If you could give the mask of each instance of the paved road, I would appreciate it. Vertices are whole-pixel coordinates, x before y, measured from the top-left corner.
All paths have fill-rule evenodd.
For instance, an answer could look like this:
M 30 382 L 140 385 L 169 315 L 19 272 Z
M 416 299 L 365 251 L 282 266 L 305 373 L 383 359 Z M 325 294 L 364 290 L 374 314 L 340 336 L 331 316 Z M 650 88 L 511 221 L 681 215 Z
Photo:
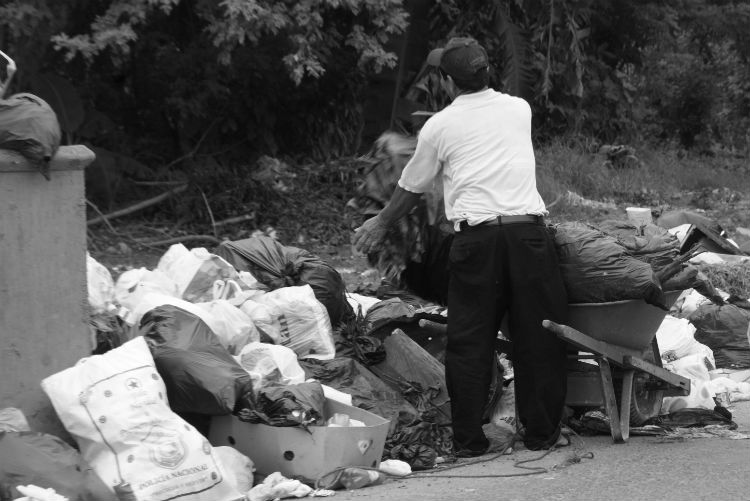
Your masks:
M 550 501 L 554 500 L 589 501 L 701 501 L 750 500 L 750 439 L 736 440 L 725 438 L 690 438 L 680 441 L 667 441 L 663 438 L 634 436 L 625 444 L 613 444 L 609 436 L 582 437 L 583 443 L 574 441 L 573 446 L 553 451 L 541 460 L 523 466 L 544 466 L 549 472 L 533 476 L 500 478 L 478 478 L 482 476 L 515 474 L 527 471 L 513 466 L 516 462 L 539 457 L 540 453 L 522 449 L 505 456 L 491 457 L 487 461 L 445 471 L 443 475 L 456 475 L 464 478 L 441 478 L 439 472 L 420 478 L 389 480 L 383 484 L 352 491 L 338 491 L 333 499 L 338 501 L 370 499 L 375 500 L 457 500 Z M 739 425 L 738 431 L 750 435 L 750 401 L 732 403 L 733 420 Z M 588 452 L 593 453 L 593 459 L 582 459 L 577 463 L 570 463 L 576 452 L 581 456 Z

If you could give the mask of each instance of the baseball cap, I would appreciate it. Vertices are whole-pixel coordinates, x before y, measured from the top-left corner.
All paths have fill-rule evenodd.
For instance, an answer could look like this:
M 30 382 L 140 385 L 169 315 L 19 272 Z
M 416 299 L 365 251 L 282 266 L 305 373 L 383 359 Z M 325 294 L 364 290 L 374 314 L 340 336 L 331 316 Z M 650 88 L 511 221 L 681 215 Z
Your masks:
M 485 50 L 475 39 L 468 37 L 455 37 L 450 39 L 444 47 L 434 49 L 427 55 L 427 64 L 431 66 L 438 67 L 453 78 L 464 80 L 470 79 L 480 69 L 487 67 L 489 64 L 488 56 Z

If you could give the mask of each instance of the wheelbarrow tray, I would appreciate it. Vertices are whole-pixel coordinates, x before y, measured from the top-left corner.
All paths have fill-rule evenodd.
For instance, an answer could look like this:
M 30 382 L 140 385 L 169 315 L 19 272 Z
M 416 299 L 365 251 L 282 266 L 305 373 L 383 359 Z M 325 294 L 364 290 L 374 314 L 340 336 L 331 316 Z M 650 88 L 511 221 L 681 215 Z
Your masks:
M 631 299 L 612 302 L 596 303 L 573 303 L 569 305 L 569 317 L 566 325 L 593 338 L 606 343 L 638 351 L 643 351 L 649 347 L 658 329 L 668 312 L 650 304 L 641 299 Z M 665 291 L 666 305 L 670 308 L 680 295 L 682 291 Z

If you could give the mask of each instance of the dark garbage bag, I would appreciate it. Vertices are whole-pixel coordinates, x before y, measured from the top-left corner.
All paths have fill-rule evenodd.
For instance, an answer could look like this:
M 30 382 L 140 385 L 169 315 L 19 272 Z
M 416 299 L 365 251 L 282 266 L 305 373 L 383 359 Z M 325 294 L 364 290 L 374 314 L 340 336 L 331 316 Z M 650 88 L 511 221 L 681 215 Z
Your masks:
M 380 301 L 368 309 L 364 321 L 367 334 L 382 340 L 386 339 L 395 329 L 399 329 L 441 363 L 444 362 L 447 339 L 446 331 L 447 317 L 435 312 L 435 309 L 428 309 L 416 308 L 398 296 Z
M 369 368 L 379 377 L 393 387 L 400 390 L 404 396 L 420 413 L 424 419 L 440 424 L 448 424 L 451 420 L 450 401 L 445 380 L 445 370 L 443 365 L 411 339 L 400 329 L 396 330 L 384 340 L 387 355 L 386 360 Z
M 701 305 L 687 317 L 696 329 L 694 336 L 697 341 L 709 347 L 713 352 L 717 368 L 728 368 L 739 369 L 750 368 L 750 342 L 748 338 L 748 325 L 750 321 L 750 310 L 740 307 L 735 304 L 718 305 L 710 303 Z
M 685 224 L 700 225 L 704 227 L 709 228 L 713 231 L 719 234 L 723 233 L 723 229 L 720 225 L 710 218 L 697 212 L 681 210 L 675 210 L 671 211 L 666 211 L 659 215 L 656 221 L 657 225 L 663 228 L 668 229 L 674 228 Z
M 726 410 L 719 407 L 714 409 L 694 408 L 684 408 L 668 414 L 649 418 L 643 425 L 654 425 L 668 428 L 684 428 L 714 426 L 717 425 L 725 426 L 732 430 L 736 429 L 737 425 L 731 418 L 731 414 L 727 415 Z
M 443 231 L 439 226 L 423 226 L 422 234 L 425 250 L 418 260 L 412 259 L 407 262 L 400 278 L 405 285 L 418 296 L 427 300 L 435 302 L 443 306 L 447 305 L 448 282 L 449 276 L 449 253 L 454 237 L 453 233 Z
M 385 348 L 381 340 L 375 337 L 366 334 L 366 327 L 365 320 L 361 312 L 361 305 L 356 314 L 341 322 L 338 327 L 334 329 L 333 333 L 337 357 L 351 357 L 368 366 L 382 361 L 386 358 Z
M 353 311 L 346 298 L 346 285 L 338 271 L 320 258 L 303 249 L 283 245 L 274 239 L 266 236 L 259 236 L 241 240 L 221 243 L 213 252 L 233 265 L 237 270 L 250 272 L 256 279 L 273 290 L 290 286 L 310 285 L 316 297 L 325 307 L 334 328 L 344 317 L 353 315 Z
M 256 391 L 254 408 L 241 408 L 237 414 L 240 420 L 252 423 L 259 423 L 281 427 L 323 425 L 325 400 L 323 389 L 320 383 L 314 381 L 291 385 L 284 385 L 264 386 Z
M 172 410 L 178 413 L 209 415 L 224 415 L 232 413 L 240 406 L 248 407 L 252 401 L 252 389 L 250 376 L 221 344 L 218 338 L 200 318 L 176 306 L 164 305 L 149 311 L 141 319 L 138 332 L 146 338 L 157 368 L 166 385 L 169 403 Z
M 672 291 L 694 289 L 704 296 L 710 299 L 713 303 L 721 305 L 724 301 L 721 295 L 708 278 L 699 268 L 694 265 L 689 263 L 685 263 L 680 271 L 673 275 L 662 283 L 663 290 L 668 291 Z
M 670 233 L 665 229 L 653 224 L 649 224 L 637 226 L 627 221 L 607 220 L 598 224 L 597 228 L 606 234 L 614 237 L 624 246 L 633 257 L 650 264 L 657 273 L 677 259 L 680 253 L 680 243 L 676 236 Z
M 19 485 L 34 485 L 44 488 L 53 488 L 58 494 L 66 497 L 71 501 L 117 501 L 117 497 L 107 487 L 102 480 L 82 457 L 78 451 L 54 435 L 35 432 L 0 432 L 0 501 L 10 501 L 23 496 L 15 487 Z
M 593 226 L 578 221 L 555 225 L 552 229 L 560 263 L 560 267 L 568 294 L 568 300 L 572 303 L 595 303 L 634 299 L 643 299 L 648 303 L 666 310 L 664 293 L 651 265 L 632 256 L 614 237 L 607 235 Z
M 14 150 L 19 152 L 34 165 L 38 168 L 45 178 L 49 180 L 49 162 L 59 147 L 61 139 L 61 129 L 56 115 L 52 108 L 43 99 L 31 94 L 22 93 L 13 95 L 6 99 L 0 99 L 0 149 Z
M 396 428 L 413 423 L 418 417 L 418 412 L 403 396 L 398 390 L 394 389 L 381 380 L 361 363 L 352 358 L 344 356 L 339 356 L 330 360 L 305 359 L 298 361 L 305 372 L 306 378 L 312 378 L 326 385 L 352 396 L 352 404 L 356 407 L 369 411 L 391 421 L 389 434 Z
M 318 360 L 308 359 L 299 361 L 307 377 L 314 378 L 329 386 L 351 395 L 353 405 L 371 412 L 390 420 L 390 426 L 384 447 L 383 458 L 401 459 L 416 469 L 434 466 L 434 460 L 438 455 L 445 456 L 453 453 L 452 440 L 453 436 L 450 424 L 437 423 L 434 406 L 425 405 L 425 398 L 420 399 L 415 386 L 407 385 L 396 387 L 387 384 L 367 368 L 355 360 L 347 357 L 338 357 L 332 360 Z M 402 388 L 413 391 L 408 397 L 419 401 L 424 410 L 419 410 L 409 402 L 403 392 Z M 421 393 L 432 396 L 430 391 Z

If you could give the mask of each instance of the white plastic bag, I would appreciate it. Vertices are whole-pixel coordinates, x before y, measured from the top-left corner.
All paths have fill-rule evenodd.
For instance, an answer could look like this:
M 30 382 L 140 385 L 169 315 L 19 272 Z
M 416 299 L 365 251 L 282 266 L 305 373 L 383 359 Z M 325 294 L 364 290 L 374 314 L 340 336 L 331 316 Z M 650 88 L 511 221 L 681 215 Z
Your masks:
M 246 345 L 236 358 L 238 362 L 251 376 L 252 386 L 256 391 L 264 386 L 271 384 L 279 384 L 284 385 L 299 384 L 305 382 L 305 372 L 299 364 L 297 356 L 293 350 L 284 346 L 258 342 L 254 342 Z
M 663 359 L 679 359 L 691 355 L 700 355 L 706 357 L 715 367 L 715 362 L 713 352 L 709 347 L 695 340 L 694 336 L 696 329 L 687 319 L 674 317 L 667 314 L 656 332 L 657 341 Z
M 219 299 L 204 303 L 196 303 L 195 306 L 211 314 L 215 320 L 220 325 L 212 329 L 217 335 L 221 344 L 233 355 L 237 355 L 249 343 L 260 340 L 260 335 L 251 318 L 245 313 L 238 308 L 232 305 L 229 301 L 222 299 Z
M 200 318 L 218 338 L 223 346 L 231 352 L 232 349 L 240 350 L 246 340 L 248 342 L 259 339 L 259 333 L 249 318 L 236 308 L 225 301 L 212 302 L 213 306 L 201 306 L 201 304 L 194 304 L 178 298 L 156 293 L 148 293 L 141 298 L 141 300 L 129 316 L 133 325 L 138 326 L 143 316 L 149 311 L 160 306 L 169 305 L 178 307 Z
M 145 296 L 150 293 L 157 293 L 175 298 L 178 296 L 176 284 L 162 272 L 157 270 L 151 271 L 145 268 L 141 268 L 126 271 L 119 276 L 115 284 L 115 298 L 118 304 L 124 307 L 123 318 L 129 325 L 134 325 L 139 319 L 134 318 L 134 312 Z
M 88 252 L 86 253 L 87 273 L 87 280 L 88 300 L 94 314 L 95 313 L 103 313 L 114 308 L 115 296 L 115 288 L 113 279 L 108 269 L 97 261 L 88 253 Z
M 280 316 L 276 308 L 255 301 L 260 295 L 256 295 L 253 299 L 245 299 L 236 302 L 230 300 L 233 304 L 237 305 L 239 309 L 250 317 L 253 321 L 257 329 L 275 342 L 277 342 L 282 339 Z
M 24 414 L 19 408 L 8 407 L 0 410 L 0 432 L 12 432 L 31 431 L 27 420 Z
M 156 268 L 163 272 L 176 283 L 179 297 L 190 302 L 204 302 L 212 299 L 214 281 L 228 279 L 235 280 L 239 278 L 238 272 L 232 265 L 222 258 L 209 252 L 204 248 L 195 248 L 189 251 L 183 244 L 173 244 L 161 258 Z
M 689 378 L 691 382 L 690 394 L 686 396 L 664 397 L 661 412 L 664 413 L 670 413 L 685 408 L 693 408 L 714 409 L 715 405 L 714 396 L 711 386 L 709 370 L 714 369 L 707 367 L 705 357 L 700 354 L 693 354 L 681 358 L 672 363 L 666 364 L 664 367 L 672 372 L 684 377 Z
M 227 482 L 239 492 L 244 493 L 248 491 L 253 487 L 254 479 L 253 473 L 255 469 L 253 461 L 233 447 L 225 446 L 218 446 L 213 449 L 221 463 L 226 476 Z
M 76 365 L 46 378 L 40 382 L 64 426 L 77 442 L 83 457 L 111 489 L 128 483 L 136 501 L 164 501 L 178 498 L 193 501 L 234 501 L 242 497 L 226 480 L 223 469 L 209 442 L 194 428 L 169 409 L 165 384 L 157 371 L 145 339 L 137 337 L 105 354 L 88 357 Z
M 274 340 L 276 344 L 280 344 L 292 348 L 299 358 L 311 358 L 325 360 L 335 358 L 335 345 L 330 321 L 327 311 L 321 302 L 317 300 L 310 285 L 280 288 L 257 297 L 257 302 L 270 307 L 273 314 L 280 324 L 280 337 Z

